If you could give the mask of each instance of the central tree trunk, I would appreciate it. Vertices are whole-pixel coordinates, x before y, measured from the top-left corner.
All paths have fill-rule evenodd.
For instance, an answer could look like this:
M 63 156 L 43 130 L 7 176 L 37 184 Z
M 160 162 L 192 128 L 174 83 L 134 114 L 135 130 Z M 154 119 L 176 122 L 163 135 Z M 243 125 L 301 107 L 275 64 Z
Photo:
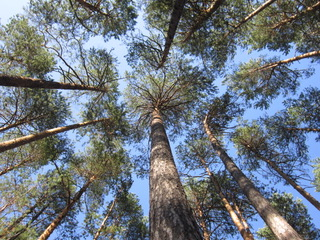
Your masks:
M 152 114 L 151 127 L 151 145 L 150 168 L 150 211 L 149 215 L 150 219 L 150 240 L 192 240 L 203 239 L 199 227 L 188 204 L 186 196 L 178 174 L 169 143 L 162 120 L 160 113 L 155 109 Z

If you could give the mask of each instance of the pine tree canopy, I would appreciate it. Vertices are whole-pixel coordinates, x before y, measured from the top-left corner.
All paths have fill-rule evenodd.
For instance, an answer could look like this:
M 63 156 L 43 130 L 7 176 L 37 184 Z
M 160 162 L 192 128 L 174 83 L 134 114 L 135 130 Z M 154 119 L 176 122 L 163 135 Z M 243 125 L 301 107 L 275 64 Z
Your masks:
M 318 147 L 320 137 L 320 0 L 31 0 L 6 2 L 0 12 L 0 239 L 51 239 L 202 240 L 266 239 L 313 240 L 320 239 L 320 159 Z

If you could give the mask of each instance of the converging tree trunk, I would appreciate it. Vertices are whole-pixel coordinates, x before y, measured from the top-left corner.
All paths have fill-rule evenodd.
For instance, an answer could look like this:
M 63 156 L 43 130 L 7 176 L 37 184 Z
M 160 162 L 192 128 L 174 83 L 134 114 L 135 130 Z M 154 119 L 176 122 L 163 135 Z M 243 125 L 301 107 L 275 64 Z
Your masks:
M 266 64 L 262 66 L 251 70 L 250 73 L 260 71 L 264 71 L 271 68 L 274 68 L 280 65 L 289 63 L 303 59 L 313 57 L 320 56 L 320 50 L 316 51 L 314 51 L 302 54 L 298 56 L 283 60 L 271 63 Z
M 83 193 L 87 190 L 90 185 L 96 178 L 96 176 L 92 176 L 82 187 L 75 195 L 74 197 L 60 213 L 51 223 L 41 235 L 38 239 L 39 240 L 45 240 L 49 238 L 52 233 L 57 227 L 61 222 L 67 215 L 74 205 L 75 203 L 79 201 Z
M 240 26 L 244 24 L 255 16 L 257 15 L 266 8 L 274 2 L 277 0 L 268 0 L 260 6 L 248 15 L 237 24 L 232 30 L 232 31 L 227 32 L 224 36 L 225 37 L 229 36 L 230 34 L 235 32 Z
M 60 127 L 55 128 L 43 131 L 43 132 L 33 134 L 26 136 L 21 137 L 3 142 L 0 143 L 0 153 L 5 151 L 11 149 L 42 139 L 59 133 L 74 129 L 88 125 L 106 121 L 109 119 L 100 119 L 98 120 L 88 121 L 86 122 Z
M 205 131 L 208 136 L 213 148 L 224 164 L 226 168 L 237 182 L 241 189 L 253 206 L 275 235 L 278 239 L 285 240 L 303 240 L 299 235 L 288 223 L 271 205 L 268 200 L 264 198 L 260 192 L 256 189 L 254 185 L 244 174 L 238 167 L 221 146 L 218 141 L 212 133 L 207 122 L 208 115 L 207 114 L 204 120 L 204 125 Z
M 236 226 L 244 240 L 254 240 L 253 236 L 249 228 L 244 226 L 241 219 L 240 219 L 236 213 L 228 200 L 221 190 L 221 187 L 217 179 L 211 171 L 207 165 L 207 162 L 202 157 L 198 156 L 198 159 L 199 157 L 201 163 L 205 169 L 209 177 L 223 204 L 230 216 L 235 226 Z
M 197 19 L 195 23 L 189 30 L 186 34 L 184 40 L 181 42 L 187 42 L 190 38 L 194 32 L 195 32 L 201 27 L 203 23 L 209 19 L 212 15 L 220 6 L 223 2 L 223 0 L 213 0 L 208 9 L 205 10 L 204 14 L 200 15 L 198 19 Z
M 177 27 L 181 17 L 186 1 L 187 0 L 175 0 L 175 2 L 174 7 L 172 12 L 168 30 L 165 42 L 165 44 L 163 52 L 161 61 L 159 64 L 158 68 L 164 67 L 163 66 L 169 53 L 169 51 L 175 35 Z
M 107 89 L 92 86 L 88 86 L 79 84 L 67 83 L 55 82 L 38 79 L 36 79 L 28 77 L 16 76 L 0 75 L 0 86 L 22 87 L 29 88 L 33 88 L 54 89 L 58 89 L 79 90 L 84 90 L 102 92 L 107 92 Z
M 150 168 L 150 211 L 149 215 L 150 223 L 150 240 L 193 240 L 202 239 L 199 227 L 188 204 L 187 199 L 176 168 L 170 146 L 159 110 L 155 109 L 152 114 L 151 127 L 151 145 Z
M 117 201 L 117 196 L 115 196 L 114 200 L 113 200 L 111 205 L 108 211 L 108 212 L 102 222 L 93 239 L 94 240 L 98 240 L 99 237 L 103 228 L 105 227 L 105 224 L 112 212 Z
M 38 116 L 30 118 L 26 118 L 19 120 L 14 123 L 6 125 L 7 126 L 0 127 L 0 132 L 2 132 L 10 129 L 13 128 L 17 127 L 24 124 L 32 122 L 34 120 L 41 119 L 47 117 L 44 115 L 40 115 L 42 116 Z
M 304 197 L 315 207 L 319 210 L 320 210 L 320 202 L 316 200 L 313 196 L 306 191 L 291 178 L 280 169 L 276 163 L 270 159 L 266 158 L 256 151 L 248 146 L 244 146 L 246 147 L 252 152 L 254 153 L 257 158 L 259 158 L 265 162 L 273 169 L 282 177 L 283 177 L 286 182 L 288 183 L 295 189 Z
M 306 8 L 306 9 L 299 13 L 293 15 L 272 26 L 272 29 L 275 29 L 280 27 L 286 24 L 290 23 L 301 16 L 302 15 L 312 11 L 315 11 L 320 5 L 320 1 L 317 2 L 313 5 L 309 7 Z

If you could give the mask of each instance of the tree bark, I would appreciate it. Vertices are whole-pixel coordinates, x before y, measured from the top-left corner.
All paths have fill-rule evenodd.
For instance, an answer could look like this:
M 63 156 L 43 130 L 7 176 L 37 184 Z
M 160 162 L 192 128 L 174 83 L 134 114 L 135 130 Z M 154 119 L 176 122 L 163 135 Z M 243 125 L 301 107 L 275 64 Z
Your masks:
M 289 127 L 284 128 L 289 131 L 297 131 L 312 132 L 320 132 L 320 129 L 318 128 L 305 128 Z
M 237 24 L 232 30 L 232 31 L 228 32 L 224 35 L 224 39 L 232 33 L 236 31 L 240 26 L 248 21 L 262 11 L 274 2 L 277 0 L 267 0 L 266 2 L 262 4 L 262 5 L 252 12 Z
M 237 182 L 239 186 L 250 202 L 278 239 L 285 240 L 303 240 L 299 235 L 288 223 L 271 205 L 262 195 L 255 187 L 253 183 L 248 179 L 223 149 L 218 141 L 212 133 L 208 125 L 207 121 L 208 115 L 204 118 L 204 125 L 205 131 L 208 136 L 213 148 L 224 164 L 226 168 Z
M 281 21 L 273 26 L 272 25 L 272 29 L 275 29 L 280 27 L 284 25 L 293 21 L 302 15 L 308 13 L 308 12 L 316 10 L 320 5 L 320 1 L 318 1 L 318 2 L 311 6 L 306 8 L 305 10 L 301 12 L 291 16 Z
M 162 56 L 161 62 L 159 64 L 158 68 L 164 67 L 163 66 L 169 53 L 170 48 L 174 38 L 175 33 L 183 11 L 186 1 L 187 0 L 176 0 L 174 6 L 174 8 L 172 12 L 166 39 L 165 38 L 165 43 L 164 50 Z
M 30 159 L 26 159 L 24 160 L 23 160 L 20 162 L 14 165 L 9 166 L 4 169 L 0 171 L 0 176 L 1 176 L 9 172 L 10 171 L 14 170 L 14 169 L 19 167 L 27 163 L 33 161 Z
M 254 69 L 250 71 L 250 73 L 258 71 L 264 71 L 271 68 L 274 68 L 280 65 L 289 63 L 300 60 L 306 58 L 318 56 L 320 56 L 320 50 L 318 51 L 314 51 L 306 53 L 303 54 L 298 56 L 283 60 L 267 64 L 260 67 Z
M 51 223 L 41 235 L 38 239 L 39 240 L 45 240 L 49 238 L 52 233 L 57 227 L 61 222 L 67 215 L 76 202 L 80 199 L 82 195 L 87 189 L 90 185 L 96 178 L 95 176 L 92 176 L 83 186 L 75 195 L 74 197 L 70 202 Z
M 249 228 L 245 228 L 241 221 L 228 200 L 221 190 L 221 187 L 217 179 L 211 171 L 207 165 L 206 161 L 202 158 L 198 156 L 208 175 L 223 204 L 230 216 L 234 224 L 237 228 L 241 235 L 244 240 L 254 240 L 254 238 Z
M 199 227 L 188 204 L 186 196 L 178 174 L 164 126 L 159 112 L 156 108 L 152 113 L 151 128 L 151 145 L 150 168 L 150 173 L 149 177 L 150 183 L 150 210 L 149 214 L 150 222 L 150 240 L 193 240 L 202 239 L 202 235 Z
M 54 89 L 59 89 L 80 90 L 84 90 L 102 92 L 107 92 L 107 89 L 100 88 L 96 87 L 83 85 L 79 84 L 64 83 L 48 81 L 44 80 L 27 77 L 16 76 L 0 75 L 0 86 L 22 87 L 29 88 L 33 88 Z
M 275 162 L 267 158 L 266 158 L 256 151 L 249 146 L 246 146 L 249 150 L 253 152 L 256 156 L 268 164 L 273 169 L 282 177 L 295 189 L 304 197 L 315 207 L 319 210 L 320 210 L 320 202 L 316 200 L 313 196 L 306 191 L 299 185 L 286 174 L 281 170 Z
M 9 124 L 5 126 L 0 128 L 0 132 L 2 132 L 18 126 L 24 124 L 32 122 L 33 120 L 45 118 L 46 116 L 44 115 L 40 115 L 42 116 L 38 116 L 30 118 L 26 118 L 16 121 L 15 123 Z
M 55 128 L 43 131 L 43 132 L 33 134 L 26 136 L 21 137 L 3 142 L 0 143 L 0 153 L 5 151 L 11 149 L 42 139 L 56 134 L 59 133 L 74 129 L 88 125 L 93 124 L 100 122 L 106 121 L 109 119 L 101 119 L 97 120 L 89 121 L 86 122 L 60 127 Z
M 203 23 L 209 19 L 212 15 L 219 7 L 223 2 L 225 0 L 214 0 L 211 4 L 209 8 L 207 9 L 206 9 L 205 13 L 198 18 L 196 22 L 189 30 L 186 34 L 184 40 L 181 42 L 187 42 L 195 31 L 196 31 L 201 27 Z
M 105 225 L 105 224 L 111 213 L 117 201 L 117 196 L 116 196 L 113 201 L 108 211 L 108 212 L 102 222 L 93 239 L 93 240 L 97 240 L 99 237 L 102 230 Z

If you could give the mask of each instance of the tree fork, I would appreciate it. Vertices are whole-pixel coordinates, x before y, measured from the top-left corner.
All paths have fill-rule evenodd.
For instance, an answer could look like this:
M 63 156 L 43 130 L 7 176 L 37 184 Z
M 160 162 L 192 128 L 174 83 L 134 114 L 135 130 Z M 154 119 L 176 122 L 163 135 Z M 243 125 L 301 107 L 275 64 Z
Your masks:
M 218 141 L 212 133 L 207 122 L 208 116 L 207 114 L 203 122 L 206 134 L 207 134 L 213 148 L 224 164 L 226 168 L 237 182 L 243 192 L 247 197 L 259 214 L 269 227 L 278 239 L 283 240 L 303 240 L 295 230 L 288 223 L 271 205 L 268 200 L 263 197 L 261 193 L 257 190 L 251 180 L 247 178 L 244 174 L 233 161 L 224 150 L 220 145 Z

